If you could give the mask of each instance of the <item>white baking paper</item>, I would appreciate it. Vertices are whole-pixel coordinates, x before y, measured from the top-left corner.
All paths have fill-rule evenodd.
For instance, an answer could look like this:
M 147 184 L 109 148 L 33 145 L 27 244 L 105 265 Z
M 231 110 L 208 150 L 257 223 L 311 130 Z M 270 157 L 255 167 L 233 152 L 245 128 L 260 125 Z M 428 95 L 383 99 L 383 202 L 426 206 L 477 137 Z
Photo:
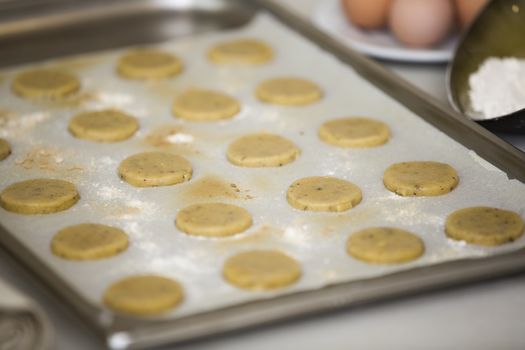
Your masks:
M 9 89 L 15 73 L 28 67 L 4 71 L 0 88 L 0 137 L 6 137 L 13 146 L 13 155 L 0 163 L 0 190 L 17 181 L 41 177 L 64 179 L 76 183 L 82 198 L 73 208 L 57 214 L 26 216 L 0 210 L 0 222 L 16 237 L 90 303 L 101 306 L 101 296 L 111 283 L 132 274 L 153 273 L 175 278 L 184 285 L 185 300 L 179 307 L 160 317 L 173 318 L 256 299 L 273 297 L 285 293 L 320 288 L 329 284 L 372 277 L 455 259 L 479 257 L 510 251 L 525 246 L 525 238 L 492 249 L 448 240 L 444 233 L 444 218 L 454 210 L 470 206 L 485 205 L 514 210 L 523 217 L 525 213 L 525 186 L 485 163 L 473 153 L 421 119 L 363 79 L 351 69 L 267 15 L 260 15 L 249 25 L 241 29 L 176 40 L 159 46 L 180 56 L 185 63 L 183 75 L 157 82 L 129 81 L 115 75 L 115 62 L 125 49 L 47 62 L 37 66 L 57 66 L 70 69 L 82 79 L 82 93 L 65 103 L 31 102 L 15 96 Z M 238 289 L 224 281 L 221 272 L 223 261 L 241 250 L 278 248 L 295 258 L 302 264 L 303 276 L 296 284 L 280 290 L 255 292 Z M 419 235 L 425 242 L 426 252 L 420 259 L 406 264 L 387 266 L 365 264 L 348 256 L 345 247 L 348 236 L 359 229 L 384 225 L 406 229 Z M 122 227 L 129 235 L 131 244 L 128 250 L 114 257 L 96 261 L 70 261 L 54 256 L 49 249 L 51 238 L 60 228 L 84 222 L 95 222 Z M 433 160 L 451 164 L 460 174 L 460 184 L 452 193 L 443 196 L 422 198 L 400 197 L 386 190 L 382 182 L 382 173 L 391 163 L 415 160 Z M 363 200 L 357 207 L 342 213 L 313 213 L 294 210 L 285 199 L 286 188 L 296 179 L 313 175 L 333 175 L 353 182 L 363 190 Z M 235 203 L 252 212 L 254 223 L 250 230 L 232 237 L 217 239 L 192 237 L 178 231 L 174 224 L 177 211 L 190 204 L 209 200 Z M 194 166 L 194 176 L 190 182 L 169 187 L 136 188 L 120 180 L 116 173 L 119 162 L 134 153 L 156 149 L 174 151 L 186 157 Z M 240 168 L 229 163 L 224 155 L 228 144 L 241 135 L 262 130 L 286 136 L 298 145 L 302 153 L 296 161 L 280 168 Z M 131 140 L 113 144 L 94 143 L 74 138 L 67 130 L 68 120 L 78 112 L 111 107 L 120 108 L 140 119 L 140 130 Z M 391 127 L 392 138 L 385 146 L 367 149 L 342 149 L 320 142 L 317 129 L 324 121 L 345 116 L 367 116 L 384 121 Z M 175 96 L 190 87 L 218 89 L 238 98 L 242 103 L 242 111 L 233 120 L 209 123 L 195 123 L 173 118 L 170 109 Z M 317 82 L 325 93 L 320 102 L 305 107 L 285 107 L 261 103 L 254 97 L 254 89 L 262 80 L 280 76 L 298 76 Z M 214 65 L 205 58 L 207 49 L 220 40 L 254 36 L 266 41 L 276 50 L 276 59 L 269 65 L 243 67 Z M 195 194 L 195 183 L 210 175 L 237 186 L 239 199 L 217 197 L 210 200 Z

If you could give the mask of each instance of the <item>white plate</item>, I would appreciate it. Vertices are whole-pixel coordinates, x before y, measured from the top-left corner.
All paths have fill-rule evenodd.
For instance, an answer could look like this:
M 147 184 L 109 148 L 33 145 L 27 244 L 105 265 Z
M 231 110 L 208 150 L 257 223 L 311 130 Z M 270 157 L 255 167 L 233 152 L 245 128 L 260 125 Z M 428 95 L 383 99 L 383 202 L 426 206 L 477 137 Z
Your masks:
M 457 42 L 458 35 L 452 35 L 438 47 L 427 49 L 411 48 L 404 46 L 387 30 L 363 30 L 356 26 L 346 19 L 340 4 L 340 0 L 324 0 L 319 2 L 319 6 L 314 9 L 313 16 L 313 21 L 322 29 L 326 31 L 347 45 L 359 51 L 368 55 L 383 59 L 391 60 L 415 62 L 426 62 L 431 63 L 448 61 L 452 58 L 453 52 Z

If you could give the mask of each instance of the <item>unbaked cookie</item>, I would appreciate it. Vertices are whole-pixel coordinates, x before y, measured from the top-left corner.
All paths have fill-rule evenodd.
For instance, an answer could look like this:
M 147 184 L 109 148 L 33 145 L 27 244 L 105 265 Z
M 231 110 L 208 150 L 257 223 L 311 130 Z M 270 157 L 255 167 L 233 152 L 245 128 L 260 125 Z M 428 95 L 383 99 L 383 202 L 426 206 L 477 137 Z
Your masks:
M 54 254 L 61 257 L 72 260 L 94 260 L 113 256 L 127 249 L 128 245 L 128 238 L 125 232 L 115 227 L 99 224 L 85 223 L 64 228 L 57 232 L 52 239 L 51 244 L 51 249 Z
M 361 202 L 362 198 L 362 193 L 359 187 L 345 180 L 327 176 L 315 176 L 313 177 L 308 177 L 297 180 L 290 186 L 287 192 L 287 199 L 290 205 L 299 210 L 318 211 L 327 211 L 338 212 L 347 210 L 355 206 Z
M 173 114 L 177 117 L 193 121 L 213 121 L 232 118 L 240 111 L 240 103 L 234 98 L 221 92 L 201 89 L 192 89 L 183 93 L 175 99 L 172 109 Z
M 0 203 L 3 208 L 9 211 L 22 214 L 46 214 L 53 213 L 65 210 L 74 205 L 80 199 L 79 194 L 75 186 L 71 183 L 66 181 L 54 179 L 35 179 L 15 183 L 4 189 L 0 194 Z
M 276 78 L 264 81 L 256 88 L 256 95 L 261 101 L 273 104 L 284 105 L 305 105 L 313 103 L 321 99 L 322 93 L 318 85 L 308 80 L 299 78 L 289 77 L 284 77 L 280 78 Z
M 121 162 L 118 168 L 118 172 L 121 178 L 132 185 L 138 187 L 144 187 L 165 186 L 177 184 L 191 179 L 192 175 L 192 165 L 184 158 L 180 156 L 164 152 L 145 152 L 130 156 Z
M 278 251 L 266 250 L 255 250 L 237 254 L 229 258 L 225 263 L 223 269 L 223 275 L 228 282 L 236 286 L 244 289 L 259 290 L 267 290 L 279 288 L 287 286 L 297 281 L 301 275 L 301 268 L 298 262 L 289 256 Z
M 36 69 L 23 72 L 17 75 L 13 82 L 12 88 L 15 93 L 23 97 L 32 98 L 47 98 L 51 99 L 64 97 L 77 91 L 80 89 L 80 82 L 77 77 L 70 73 L 64 71 L 52 69 Z
M 296 159 L 300 152 L 298 148 L 290 141 L 283 137 L 276 135 L 264 133 L 259 133 L 241 137 L 229 145 L 227 152 L 227 157 L 230 162 L 236 165 L 246 167 L 275 167 L 282 166 L 291 162 Z
M 454 212 L 447 217 L 445 225 L 445 232 L 448 237 L 458 240 L 462 240 L 470 243 L 489 246 L 499 245 L 516 240 L 523 234 L 524 228 L 524 221 L 516 212 L 495 208 L 481 206 L 461 209 Z
M 3 160 L 8 157 L 11 153 L 11 148 L 9 143 L 4 139 L 0 138 L 0 161 Z
M 117 65 L 117 70 L 120 75 L 126 78 L 133 79 L 159 79 L 169 77 L 178 74 L 182 71 L 182 62 L 178 57 L 170 53 L 154 49 L 142 49 L 128 53 L 120 58 Z
M 140 316 L 157 315 L 168 311 L 180 304 L 183 299 L 183 288 L 177 281 L 173 279 L 155 275 L 139 275 L 125 278 L 111 285 L 105 292 L 103 296 L 103 303 L 115 311 Z
M 324 123 L 319 130 L 319 137 L 325 142 L 336 146 L 343 147 L 362 148 L 379 146 L 384 144 L 389 140 L 390 134 L 388 126 L 383 122 L 367 118 L 357 117 L 343 118 L 329 121 Z
M 261 64 L 269 62 L 273 57 L 273 52 L 272 48 L 262 41 L 255 39 L 246 38 L 244 39 L 237 39 L 217 44 L 208 51 L 208 56 L 211 61 L 218 64 Z
M 347 250 L 348 254 L 360 260 L 371 263 L 386 264 L 391 264 L 407 262 L 419 258 L 424 252 L 424 243 L 419 237 L 409 232 L 400 229 L 387 227 L 375 227 L 362 230 L 355 233 L 350 236 L 347 242 Z
M 252 225 L 252 215 L 245 209 L 235 205 L 223 203 L 203 203 L 189 206 L 179 211 L 176 218 L 176 226 L 182 231 L 190 235 L 213 237 L 223 237 L 233 235 L 244 231 Z
M 387 168 L 384 174 L 383 181 L 386 188 L 395 193 L 402 196 L 436 196 L 445 194 L 450 192 L 458 185 L 459 177 L 456 171 L 450 165 L 442 163 L 430 161 L 416 161 L 410 162 L 396 163 Z
M 139 124 L 135 118 L 121 111 L 108 109 L 99 111 L 87 112 L 80 113 L 71 119 L 69 123 L 69 131 L 77 138 L 100 142 L 116 142 L 128 139 L 138 130 Z

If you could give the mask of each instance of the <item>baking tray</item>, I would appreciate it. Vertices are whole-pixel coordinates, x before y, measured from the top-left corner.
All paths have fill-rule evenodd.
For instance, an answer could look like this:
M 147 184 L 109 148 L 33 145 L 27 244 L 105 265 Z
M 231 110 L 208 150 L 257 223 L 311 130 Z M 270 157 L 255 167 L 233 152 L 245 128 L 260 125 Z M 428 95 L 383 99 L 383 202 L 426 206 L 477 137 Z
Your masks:
M 208 30 L 238 27 L 248 22 L 254 14 L 265 9 L 288 25 L 340 59 L 417 114 L 498 167 L 510 176 L 523 181 L 525 176 L 525 162 L 522 154 L 469 121 L 444 109 L 434 100 L 367 59 L 340 45 L 304 21 L 294 16 L 270 0 L 251 3 L 239 2 L 205 1 L 176 3 L 161 1 L 108 2 L 96 5 L 57 1 L 43 8 L 39 5 L 23 6 L 14 5 L 3 12 L 5 26 L 0 26 L 0 44 L 6 50 L 0 65 L 5 66 L 36 61 L 49 58 L 145 43 L 158 42 L 174 38 L 175 34 L 185 35 Z M 522 271 L 525 266 L 525 252 L 521 250 L 480 259 L 461 260 L 395 273 L 382 277 L 334 285 L 310 291 L 298 292 L 276 298 L 256 301 L 168 321 L 143 321 L 122 316 L 114 316 L 86 303 L 75 292 L 5 230 L 0 236 L 3 244 L 50 285 L 98 330 L 111 348 L 142 347 L 197 338 L 318 312 L 395 296 Z M 130 31 L 123 32 L 115 29 L 131 22 Z M 132 27 L 140 27 L 139 31 L 133 31 Z M 135 25 L 140 18 L 141 26 Z

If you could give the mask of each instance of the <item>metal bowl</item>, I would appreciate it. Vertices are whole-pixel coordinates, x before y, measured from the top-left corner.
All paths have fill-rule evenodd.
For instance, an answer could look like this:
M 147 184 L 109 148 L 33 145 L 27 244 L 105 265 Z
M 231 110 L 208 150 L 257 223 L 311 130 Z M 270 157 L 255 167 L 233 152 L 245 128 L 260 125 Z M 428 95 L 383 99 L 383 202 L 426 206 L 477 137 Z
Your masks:
M 489 57 L 510 57 L 525 58 L 525 0 L 493 0 L 484 8 L 470 27 L 461 38 L 452 61 L 448 66 L 447 85 L 449 101 L 456 110 L 477 122 L 491 131 L 516 133 L 525 134 L 525 108 L 507 115 L 503 115 L 496 118 L 480 120 L 481 114 L 473 110 L 469 96 L 469 78 L 472 73 L 476 72 L 481 64 Z

